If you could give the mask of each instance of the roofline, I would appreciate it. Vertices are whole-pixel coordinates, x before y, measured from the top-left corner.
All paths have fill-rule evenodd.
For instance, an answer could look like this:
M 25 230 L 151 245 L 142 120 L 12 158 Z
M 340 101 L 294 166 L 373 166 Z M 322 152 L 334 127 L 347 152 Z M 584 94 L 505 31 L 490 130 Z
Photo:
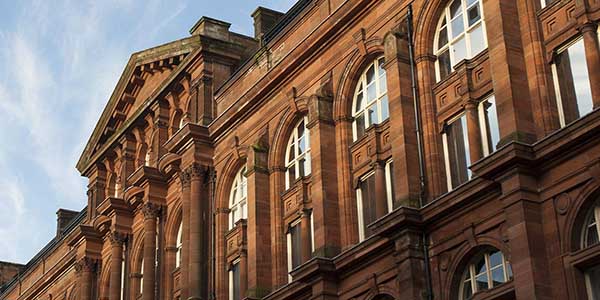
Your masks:
M 56 247 L 66 240 L 69 235 L 80 225 L 87 216 L 87 206 L 80 211 L 78 215 L 74 217 L 72 221 L 63 229 L 63 235 L 59 238 L 55 237 L 34 256 L 30 261 L 23 265 L 23 269 L 18 272 L 18 274 L 9 281 L 0 287 L 0 299 L 4 299 L 4 298 L 20 280 L 21 276 L 22 277 L 32 270 L 35 265 L 44 257 L 49 253 L 56 249 Z
M 88 161 L 86 156 L 101 134 L 101 130 L 104 128 L 115 105 L 126 86 L 128 80 L 136 66 L 153 57 L 156 57 L 171 49 L 176 49 L 175 47 L 182 43 L 199 41 L 199 36 L 191 36 L 144 50 L 133 53 L 127 63 L 123 72 L 120 77 L 114 90 L 110 97 L 108 102 L 103 111 L 98 122 L 96 124 L 76 165 L 78 171 L 83 174 L 87 167 Z M 177 51 L 180 53 L 184 52 L 188 53 L 192 52 L 192 49 L 185 49 L 189 51 Z

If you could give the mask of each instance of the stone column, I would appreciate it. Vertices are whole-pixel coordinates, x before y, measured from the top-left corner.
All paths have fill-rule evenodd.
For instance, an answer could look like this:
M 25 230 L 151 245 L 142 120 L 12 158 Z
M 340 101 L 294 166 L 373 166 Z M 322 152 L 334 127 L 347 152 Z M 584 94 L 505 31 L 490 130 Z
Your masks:
M 240 256 L 239 268 L 240 274 L 240 295 L 241 299 L 243 299 L 247 298 L 248 286 L 248 255 L 246 251 L 241 251 Z
M 554 299 L 551 285 L 549 281 L 549 263 L 546 257 L 546 249 L 544 236 L 542 203 L 535 191 L 537 184 L 535 176 L 528 174 L 521 170 L 513 169 L 500 176 L 503 196 L 502 194 L 501 200 L 505 208 L 506 230 L 511 250 L 509 260 L 513 270 L 516 299 Z
M 110 271 L 109 286 L 109 300 L 121 300 L 121 292 L 122 270 L 123 254 L 124 244 L 126 240 L 126 234 L 115 231 L 111 231 L 108 235 L 111 245 Z
M 144 216 L 144 244 L 143 253 L 144 263 L 143 283 L 142 300 L 155 300 L 156 271 L 156 240 L 157 228 L 156 224 L 160 211 L 160 206 L 150 203 L 146 203 L 142 209 Z
M 306 128 L 309 129 L 311 153 L 311 177 L 312 185 L 310 191 L 310 197 L 313 207 L 312 215 L 314 228 L 315 256 L 332 257 L 336 255 L 341 251 L 340 238 L 340 222 L 337 181 L 338 169 L 336 153 L 335 130 L 332 113 L 333 109 L 332 85 L 331 78 L 322 84 L 316 93 L 309 99 L 309 121 Z
M 271 278 L 272 264 L 271 245 L 270 202 L 270 194 L 269 173 L 267 169 L 268 151 L 268 132 L 263 132 L 260 139 L 253 144 L 248 151 L 246 176 L 247 178 L 247 205 L 248 209 L 247 230 L 247 241 L 248 245 L 247 262 L 247 270 L 248 274 L 247 279 L 248 294 L 241 294 L 252 298 L 260 298 L 264 297 L 271 287 Z
M 410 61 L 407 34 L 402 31 L 405 26 L 405 21 L 401 26 L 385 35 L 385 62 L 384 66 L 386 73 L 390 118 L 390 142 L 392 150 L 394 180 L 393 185 L 396 198 L 392 202 L 397 206 L 419 207 L 420 189 L 418 155 L 418 145 L 416 131 L 415 112 L 410 69 Z
M 486 21 L 489 59 L 491 68 L 491 74 L 497 108 L 500 133 L 499 147 L 512 141 L 518 141 L 528 143 L 536 142 L 536 127 L 533 120 L 532 105 L 530 98 L 527 73 L 525 67 L 526 63 L 521 38 L 522 34 L 519 19 L 514 17 L 517 10 L 517 0 L 504 0 L 500 1 L 483 1 L 483 9 L 486 13 Z
M 468 101 L 465 105 L 466 116 L 467 120 L 467 126 L 468 138 L 470 157 L 470 165 L 479 160 L 483 157 L 483 151 L 482 147 L 483 143 L 488 141 L 482 141 L 482 138 L 478 113 L 478 109 L 477 104 L 472 101 Z
M 191 180 L 190 187 L 190 219 L 189 276 L 189 299 L 201 299 L 206 300 L 208 284 L 208 252 L 209 232 L 210 228 L 207 226 L 209 215 L 209 200 L 205 193 L 207 189 L 202 187 L 204 182 L 207 170 L 202 166 L 198 164 L 193 164 L 190 169 L 190 176 Z
M 385 166 L 383 162 L 378 161 L 372 164 L 375 174 L 374 172 L 375 185 L 375 208 L 376 218 L 378 219 L 384 216 L 388 213 L 387 193 L 386 189 Z
M 181 300 L 187 300 L 189 293 L 189 264 L 190 234 L 189 236 L 190 228 L 190 184 L 191 184 L 189 172 L 185 171 L 180 173 L 180 179 L 182 187 L 182 242 L 181 263 L 180 267 L 181 273 Z
M 96 271 L 97 264 L 97 260 L 85 257 L 84 257 L 75 264 L 76 272 L 78 275 L 79 295 L 78 299 L 83 300 L 92 300 L 92 289 L 93 285 L 94 275 Z
M 300 225 L 301 233 L 301 250 L 302 262 L 306 262 L 306 261 L 310 260 L 312 254 L 311 243 L 311 221 L 310 223 L 311 215 L 311 210 L 307 209 L 303 209 L 301 215 L 301 221 Z
M 597 24 L 593 23 L 585 23 L 580 29 L 583 35 L 583 37 L 586 55 L 587 67 L 589 75 L 592 96 L 594 108 L 600 107 L 600 50 L 598 42 Z

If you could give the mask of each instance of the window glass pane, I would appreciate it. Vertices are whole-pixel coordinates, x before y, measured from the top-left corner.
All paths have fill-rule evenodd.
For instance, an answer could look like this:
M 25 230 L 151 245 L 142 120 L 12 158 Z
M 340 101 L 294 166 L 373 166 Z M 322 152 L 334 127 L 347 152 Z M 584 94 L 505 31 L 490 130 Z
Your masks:
M 381 112 L 382 122 L 388 119 L 389 117 L 389 108 L 388 99 L 387 95 L 385 95 L 381 98 L 380 102 L 381 108 Z
M 300 227 L 301 226 L 297 225 L 290 228 L 290 231 L 292 243 L 292 269 L 294 269 L 300 265 L 301 263 L 301 236 Z
M 450 6 L 450 15 L 452 19 L 456 17 L 462 10 L 461 0 L 454 0 Z
M 467 51 L 465 37 L 463 36 L 453 44 L 453 50 L 454 56 L 453 65 L 455 65 L 461 61 L 461 60 L 465 59 L 467 55 Z
M 486 49 L 483 29 L 483 25 L 479 24 L 471 30 L 469 35 L 470 39 L 471 47 L 471 57 L 475 56 L 485 49 Z
M 288 178 L 290 185 L 294 182 L 296 178 L 295 165 L 296 164 L 293 164 L 288 167 Z
M 490 267 L 493 268 L 497 266 L 502 265 L 502 261 L 503 261 L 501 253 L 498 251 L 494 251 L 496 252 L 490 253 L 489 258 L 490 256 Z
M 291 143 L 288 149 L 288 154 L 287 161 L 288 163 L 293 161 L 295 158 L 295 144 L 293 143 Z
M 587 296 L 590 296 L 592 300 L 593 299 L 600 299 L 600 266 L 596 266 L 586 272 L 586 283 L 588 287 L 588 291 L 592 294 Z
M 444 47 L 448 42 L 447 28 L 445 27 L 440 30 L 438 41 L 438 49 L 440 49 Z
M 364 237 L 370 237 L 371 233 L 367 226 L 376 220 L 375 199 L 375 176 L 370 176 L 360 182 L 359 188 L 361 193 L 362 205 L 362 212 L 358 212 L 362 215 L 364 229 L 363 227 Z
M 556 65 L 560 90 L 559 92 L 562 103 L 565 120 L 567 124 L 592 111 L 593 107 L 589 77 L 586 61 L 583 39 L 580 39 L 557 57 Z
M 311 160 L 310 153 L 308 153 L 304 158 L 304 175 L 307 176 L 311 174 Z
M 356 128 L 357 138 L 359 138 L 363 136 L 365 131 L 365 121 L 364 114 L 362 113 L 355 117 L 356 126 L 355 124 Z
M 504 275 L 504 271 L 502 267 L 500 267 L 500 268 L 493 269 L 491 273 L 492 279 L 492 284 L 493 286 L 497 286 L 505 282 Z
M 298 139 L 299 139 L 304 136 L 304 132 L 305 128 L 304 121 L 301 121 L 297 128 L 297 133 Z
M 367 86 L 367 103 L 369 103 L 376 99 L 377 95 L 376 87 L 375 83 L 373 83 Z
M 233 300 L 237 300 L 241 299 L 240 290 L 240 275 L 239 264 L 234 264 L 231 271 L 232 273 L 232 277 L 233 281 L 232 284 Z
M 305 136 L 301 136 L 298 141 L 298 153 L 300 154 L 305 152 L 306 150 L 306 140 Z
M 356 100 L 354 110 L 355 108 L 355 112 L 360 112 L 363 107 L 363 94 L 364 93 L 360 92 L 356 95 Z
M 448 157 L 450 168 L 450 172 L 452 188 L 454 188 L 470 179 L 470 171 L 468 167 L 470 161 L 469 156 L 468 140 L 467 138 L 466 116 L 463 116 L 449 125 L 446 130 L 447 137 L 448 153 Z
M 510 281 L 513 277 L 512 268 L 509 262 L 506 262 L 506 267 L 507 277 Z
M 479 1 L 477 0 L 467 0 L 467 6 L 469 6 L 474 3 L 476 3 Z
M 379 123 L 378 112 L 377 106 L 378 105 L 374 104 L 368 108 L 369 118 L 369 122 L 371 122 L 367 125 L 377 124 Z
M 499 125 L 498 120 L 496 106 L 495 102 L 495 98 L 491 97 L 482 103 L 485 114 L 486 122 L 486 127 L 488 138 L 488 143 L 490 151 L 493 152 L 497 149 L 497 145 L 500 139 Z
M 374 65 L 371 65 L 367 71 L 366 75 L 367 85 L 371 84 L 374 81 L 375 77 L 375 72 Z
M 440 80 L 445 79 L 451 72 L 451 64 L 449 50 L 446 50 L 438 56 L 438 63 L 440 76 Z
M 487 290 L 489 288 L 488 285 L 488 278 L 487 273 L 486 273 L 479 275 L 476 277 L 476 281 L 477 291 Z
M 462 15 L 462 14 L 458 16 L 451 21 L 452 33 L 452 38 L 456 38 L 457 37 L 464 32 L 464 21 Z
M 382 57 L 377 61 L 378 67 L 378 75 L 381 76 L 385 74 L 385 69 L 383 67 L 385 63 L 385 59 Z
M 588 227 L 587 231 L 586 246 L 589 246 L 587 247 L 597 244 L 599 241 L 598 232 L 595 225 Z
M 384 73 L 380 76 L 379 81 L 379 95 L 383 94 L 387 92 L 387 89 L 386 74 Z
M 486 273 L 487 268 L 486 266 L 485 259 L 482 257 L 475 265 L 475 274 L 479 274 Z
M 475 5 L 471 7 L 468 10 L 467 14 L 469 27 L 471 26 L 481 19 L 481 16 L 479 10 L 479 5 Z
M 463 299 L 469 299 L 473 296 L 472 285 L 471 287 L 471 282 L 470 280 L 463 283 Z

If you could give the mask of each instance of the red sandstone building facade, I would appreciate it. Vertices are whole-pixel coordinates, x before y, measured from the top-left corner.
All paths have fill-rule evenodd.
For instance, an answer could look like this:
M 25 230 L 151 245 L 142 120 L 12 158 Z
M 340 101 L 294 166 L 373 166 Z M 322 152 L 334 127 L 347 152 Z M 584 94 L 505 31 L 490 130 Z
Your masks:
M 2 265 L 16 275 L 0 288 L 0 299 L 119 299 L 267 299 L 600 299 L 600 53 L 599 40 L 600 0 L 432 0 L 426 1 L 358 0 L 301 0 L 286 15 L 260 7 L 254 14 L 256 34 L 253 38 L 230 32 L 228 23 L 204 17 L 192 28 L 190 37 L 133 54 L 76 167 L 89 179 L 87 207 L 77 215 L 60 210 L 57 237 L 25 266 Z

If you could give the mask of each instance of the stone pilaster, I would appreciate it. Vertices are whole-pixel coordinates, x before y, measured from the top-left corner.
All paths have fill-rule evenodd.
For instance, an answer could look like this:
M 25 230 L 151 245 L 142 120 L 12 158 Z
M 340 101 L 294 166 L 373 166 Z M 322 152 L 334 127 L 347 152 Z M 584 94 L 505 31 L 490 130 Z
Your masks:
M 335 125 L 333 121 L 333 103 L 331 79 L 326 79 L 315 95 L 311 96 L 309 100 L 309 121 L 307 125 L 310 134 L 311 160 L 311 180 L 312 184 L 310 198 L 313 206 L 314 244 L 315 256 L 332 257 L 341 251 L 340 236 L 340 228 L 337 181 L 338 172 L 335 137 Z
M 156 274 L 156 249 L 157 219 L 159 216 L 162 208 L 158 205 L 150 203 L 145 203 L 142 209 L 144 216 L 144 245 L 143 254 L 144 260 L 143 287 L 142 300 L 155 300 L 156 284 L 157 279 Z
M 467 120 L 467 126 L 468 138 L 470 157 L 470 161 L 469 165 L 477 161 L 483 157 L 482 138 L 480 127 L 477 102 L 476 104 L 472 101 L 468 101 L 465 105 L 466 116 Z
M 600 48 L 598 38 L 598 31 L 597 33 L 598 25 L 595 23 L 589 22 L 580 27 L 583 37 L 586 55 L 587 68 L 589 76 L 594 108 L 600 107 Z
M 210 216 L 209 205 L 210 202 L 207 183 L 208 179 L 209 167 L 193 163 L 188 170 L 190 177 L 190 227 L 189 236 L 190 240 L 189 245 L 189 299 L 199 300 L 200 299 L 206 300 L 208 292 L 209 268 L 208 257 L 210 232 L 209 220 Z
M 98 260 L 86 257 L 83 257 L 75 263 L 75 268 L 77 275 L 79 290 L 79 295 L 78 299 L 83 300 L 92 300 L 92 294 L 94 281 L 98 263 Z
M 111 247 L 110 267 L 109 290 L 109 300 L 117 300 L 121 299 L 121 280 L 123 275 L 122 272 L 123 252 L 125 243 L 127 238 L 127 235 L 123 233 L 115 231 L 108 232 L 108 237 Z
M 247 260 L 247 282 L 248 292 L 247 296 L 253 298 L 261 298 L 266 295 L 271 287 L 271 269 L 272 260 L 271 253 L 271 225 L 269 221 L 270 215 L 270 205 L 269 174 L 267 169 L 268 149 L 267 141 L 269 134 L 265 131 L 259 139 L 248 150 L 246 178 L 247 176 L 248 206 L 247 233 L 248 253 L 244 259 Z M 245 272 L 242 264 L 240 264 L 241 272 Z
M 186 170 L 181 172 L 179 176 L 182 188 L 182 238 L 181 283 L 181 299 L 187 299 L 189 294 L 189 269 L 190 229 L 190 192 L 191 178 L 189 172 Z

